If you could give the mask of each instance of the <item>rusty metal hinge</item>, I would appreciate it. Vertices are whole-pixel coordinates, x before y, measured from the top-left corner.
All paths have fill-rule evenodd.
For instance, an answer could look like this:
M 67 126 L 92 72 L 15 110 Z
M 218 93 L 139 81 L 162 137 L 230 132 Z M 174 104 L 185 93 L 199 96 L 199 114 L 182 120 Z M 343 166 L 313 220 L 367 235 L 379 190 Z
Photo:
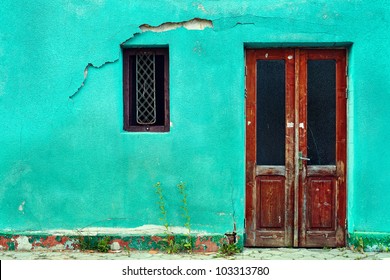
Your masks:
M 247 66 L 245 66 L 245 78 L 247 75 Z
M 244 98 L 246 99 L 247 97 L 247 89 L 245 88 Z

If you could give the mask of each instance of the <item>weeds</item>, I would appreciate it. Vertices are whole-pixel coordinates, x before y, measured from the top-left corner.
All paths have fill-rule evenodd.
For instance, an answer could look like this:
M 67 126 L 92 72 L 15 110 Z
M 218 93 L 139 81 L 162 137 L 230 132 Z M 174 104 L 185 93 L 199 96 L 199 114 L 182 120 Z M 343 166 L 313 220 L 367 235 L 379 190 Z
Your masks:
M 130 251 L 129 247 L 125 246 L 123 248 L 129 258 L 131 255 L 131 249 Z
M 171 254 L 178 253 L 182 251 L 185 251 L 189 253 L 192 252 L 192 247 L 191 228 L 190 223 L 191 219 L 189 214 L 186 187 L 185 183 L 181 182 L 177 185 L 178 190 L 182 198 L 181 203 L 183 204 L 179 207 L 182 209 L 182 216 L 185 220 L 184 226 L 187 230 L 186 239 L 179 242 L 177 242 L 176 238 L 169 230 L 169 224 L 167 216 L 166 204 L 165 200 L 164 193 L 161 183 L 157 182 L 154 186 L 156 194 L 158 195 L 158 203 L 161 216 L 160 220 L 162 221 L 164 228 L 165 237 L 160 241 L 165 243 L 162 247 L 166 253 Z
M 180 252 L 181 251 L 181 247 L 179 243 L 176 242 L 175 237 L 176 236 L 170 235 L 168 237 L 163 240 L 166 242 L 165 249 L 166 253 L 171 254 L 175 254 Z
M 182 244 L 183 248 L 188 252 L 192 252 L 192 243 L 191 232 L 191 228 L 190 224 L 191 218 L 189 214 L 186 186 L 185 183 L 181 182 L 177 185 L 180 195 L 181 193 L 182 199 L 182 205 L 179 207 L 183 210 L 182 216 L 185 220 L 184 227 L 188 230 L 187 235 L 187 237 Z
M 360 237 L 359 239 L 357 238 L 356 237 L 357 243 L 354 243 L 356 244 L 352 246 L 352 250 L 356 252 L 362 253 L 363 255 L 364 251 L 364 243 L 363 238 Z
M 96 245 L 91 236 L 78 236 L 77 239 L 77 243 L 81 251 L 93 250 L 97 250 L 97 249 Z
M 106 236 L 106 237 L 101 238 L 96 242 L 92 236 L 78 236 L 77 239 L 77 243 L 81 251 L 87 251 L 89 250 L 101 252 L 105 253 L 109 251 L 110 247 L 110 237 Z
M 236 243 L 233 243 L 229 244 L 225 243 L 219 248 L 218 253 L 218 254 L 224 256 L 224 257 L 236 255 L 234 254 L 239 253 L 241 252 L 239 248 L 237 247 Z
M 97 246 L 97 250 L 98 252 L 107 253 L 109 251 L 110 247 L 110 237 L 107 237 L 107 236 L 99 240 Z
M 160 182 L 157 182 L 154 186 L 156 194 L 157 194 L 159 199 L 158 201 L 160 212 L 162 216 L 160 219 L 163 223 L 163 225 L 165 229 L 165 234 L 168 234 L 169 228 L 169 226 L 167 218 L 167 213 L 165 205 L 165 199 L 163 194 L 163 190 Z

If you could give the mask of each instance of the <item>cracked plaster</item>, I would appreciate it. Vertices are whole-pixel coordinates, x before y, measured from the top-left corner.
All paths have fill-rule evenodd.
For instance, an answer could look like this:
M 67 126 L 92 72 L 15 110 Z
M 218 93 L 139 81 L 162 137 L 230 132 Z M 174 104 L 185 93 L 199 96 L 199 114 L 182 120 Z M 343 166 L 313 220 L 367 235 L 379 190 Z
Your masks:
M 141 33 L 148 32 L 165 32 L 173 30 L 180 28 L 184 28 L 188 30 L 203 30 L 206 28 L 214 28 L 211 20 L 202 19 L 198 18 L 195 18 L 190 20 L 179 22 L 166 22 L 161 24 L 157 26 L 152 26 L 148 24 L 143 24 L 139 26 L 140 32 L 135 33 L 120 44 L 122 46 L 133 38 Z M 77 90 L 73 94 L 68 97 L 72 100 L 77 96 L 80 91 L 86 84 L 88 76 L 88 71 L 90 67 L 97 69 L 104 67 L 105 65 L 115 63 L 119 61 L 119 56 L 117 58 L 111 61 L 107 61 L 98 65 L 94 65 L 93 63 L 88 63 L 84 70 L 84 78 Z

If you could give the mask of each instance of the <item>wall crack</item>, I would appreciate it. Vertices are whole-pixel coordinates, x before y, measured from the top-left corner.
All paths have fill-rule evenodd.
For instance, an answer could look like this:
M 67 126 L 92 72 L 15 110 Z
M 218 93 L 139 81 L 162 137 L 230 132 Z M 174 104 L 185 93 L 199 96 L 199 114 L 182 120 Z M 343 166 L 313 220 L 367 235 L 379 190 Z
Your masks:
M 99 65 L 95 65 L 92 63 L 88 63 L 84 69 L 84 78 L 80 85 L 77 89 L 73 94 L 69 96 L 69 99 L 72 100 L 76 97 L 85 85 L 87 81 L 88 75 L 88 71 L 90 67 L 92 67 L 96 69 L 99 69 L 105 66 L 106 65 L 115 63 L 119 61 L 120 55 L 120 53 L 117 58 L 111 61 L 107 61 Z M 120 46 L 122 46 L 127 42 L 133 38 L 137 35 L 141 33 L 137 32 L 135 33 L 133 33 L 133 35 L 125 40 L 121 43 L 120 42 Z
M 105 66 L 105 65 L 114 63 L 118 61 L 120 59 L 118 58 L 112 61 L 107 61 L 100 65 L 97 65 L 97 66 L 91 63 L 88 63 L 84 70 L 84 78 L 82 82 L 78 88 L 73 94 L 69 96 L 69 99 L 73 100 L 78 94 L 85 85 L 88 77 L 88 71 L 90 67 L 92 67 L 96 69 L 99 69 Z
M 203 30 L 207 28 L 213 28 L 213 24 L 211 20 L 204 19 L 198 18 L 194 18 L 186 21 L 176 22 L 165 22 L 157 26 L 152 26 L 148 24 L 143 24 L 139 26 L 140 32 L 133 33 L 133 35 L 125 40 L 120 45 L 121 47 L 137 35 L 146 32 L 165 32 L 173 30 L 180 28 L 184 28 L 188 30 Z M 107 61 L 99 65 L 95 65 L 93 62 L 88 63 L 84 69 L 84 78 L 80 85 L 73 94 L 69 95 L 69 99 L 72 100 L 77 96 L 86 84 L 87 81 L 89 68 L 100 69 L 106 65 L 118 62 L 120 57 L 120 53 L 116 59 L 109 61 Z

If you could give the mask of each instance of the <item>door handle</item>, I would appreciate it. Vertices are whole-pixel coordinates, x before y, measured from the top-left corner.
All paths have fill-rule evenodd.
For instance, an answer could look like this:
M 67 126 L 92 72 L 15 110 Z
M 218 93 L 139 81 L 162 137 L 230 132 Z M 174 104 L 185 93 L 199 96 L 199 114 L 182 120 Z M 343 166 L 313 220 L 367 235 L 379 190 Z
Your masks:
M 310 161 L 310 158 L 300 156 L 299 159 L 302 160 Z
M 300 151 L 298 156 L 299 162 L 299 169 L 302 170 L 303 166 L 302 162 L 303 160 L 308 161 L 310 161 L 310 158 L 306 157 L 304 157 L 302 156 L 302 152 Z

